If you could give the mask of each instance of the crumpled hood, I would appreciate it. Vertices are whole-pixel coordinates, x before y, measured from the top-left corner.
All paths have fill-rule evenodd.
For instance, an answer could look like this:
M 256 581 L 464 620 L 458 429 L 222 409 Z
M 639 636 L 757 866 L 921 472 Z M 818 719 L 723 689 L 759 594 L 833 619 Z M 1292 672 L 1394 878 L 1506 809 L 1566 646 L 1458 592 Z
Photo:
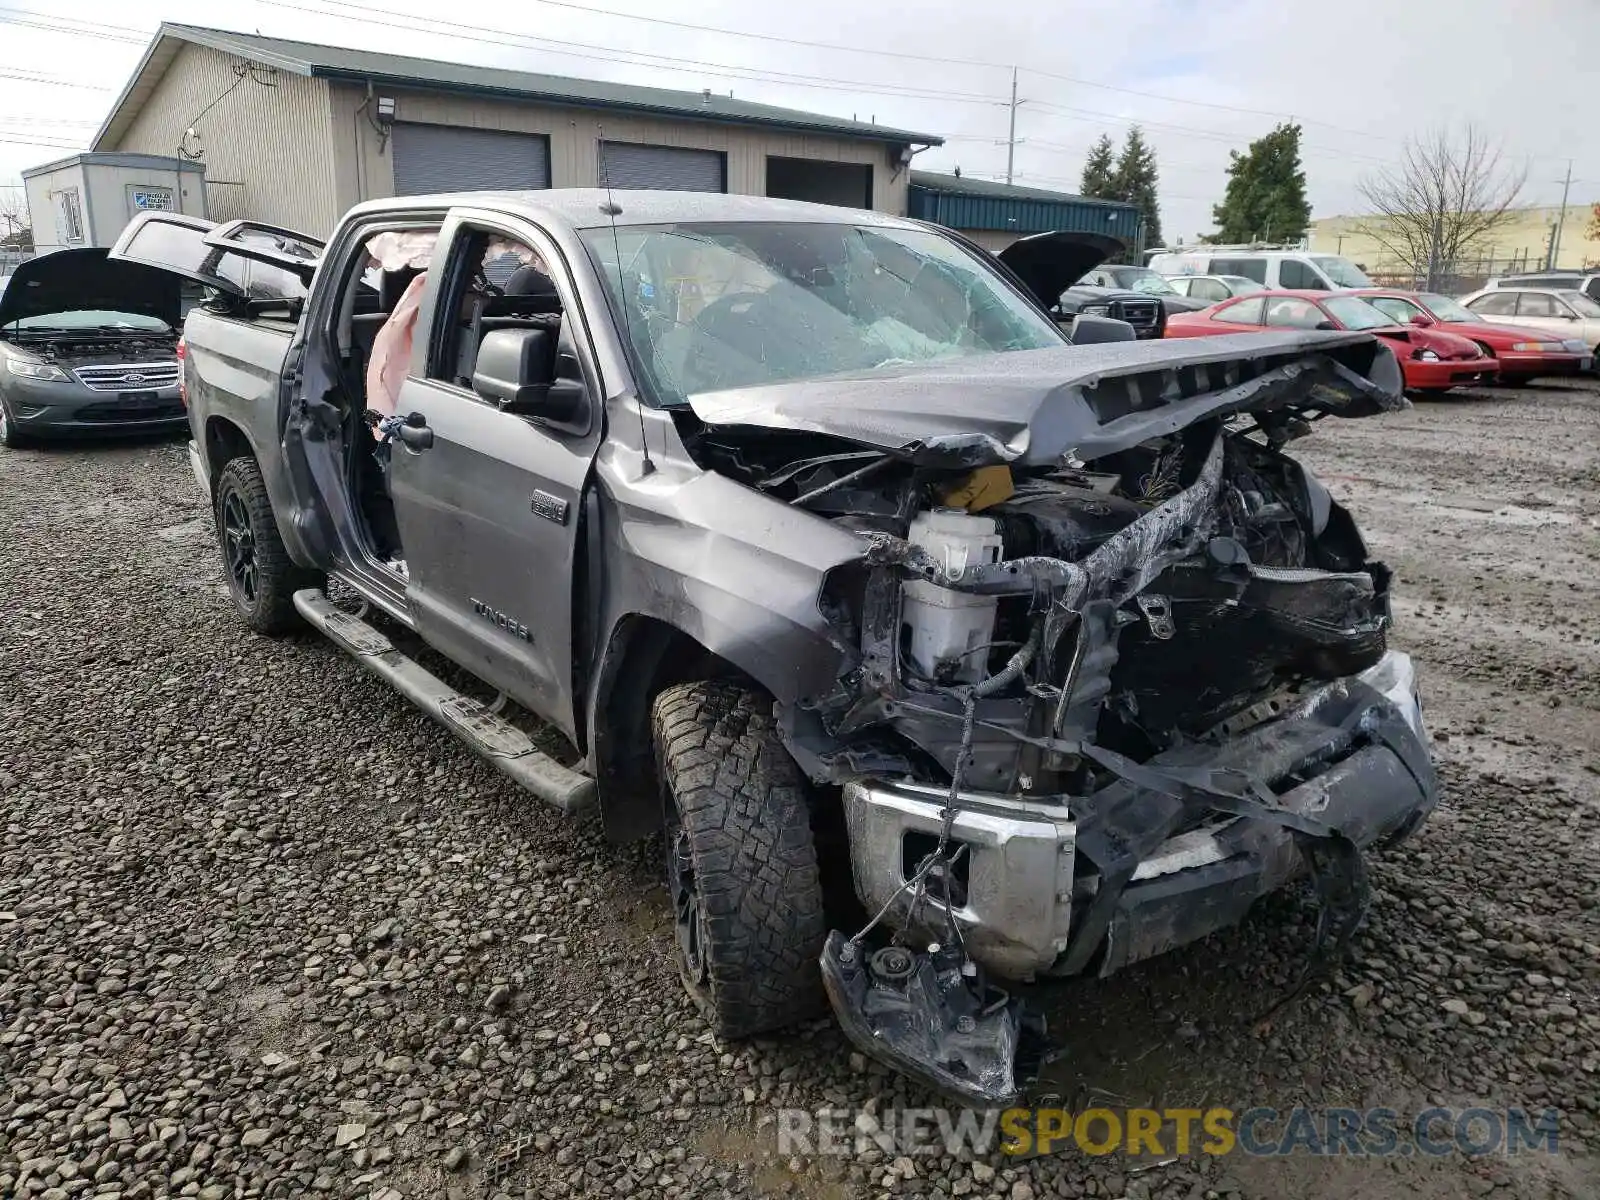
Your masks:
M 1462 335 L 1432 326 L 1424 327 L 1402 326 L 1395 328 L 1372 331 L 1377 335 L 1395 341 L 1406 341 L 1420 349 L 1431 349 L 1442 358 L 1466 358 L 1477 357 L 1479 352 L 1475 343 Z
M 180 323 L 180 279 L 174 274 L 137 263 L 108 259 L 106 248 L 79 248 L 56 251 L 20 263 L 0 297 L 0 328 L 26 318 L 76 311 L 103 310 L 131 313 L 160 319 L 175 327 Z
M 691 411 L 709 425 L 758 427 L 827 434 L 890 452 L 927 465 L 1050 464 L 1071 451 L 1086 461 L 1127 448 L 1217 414 L 1286 407 L 1356 417 L 1405 408 L 1400 371 L 1391 349 L 1363 332 L 1287 331 L 1174 341 L 1125 342 L 989 354 L 772 385 L 722 390 L 689 396 Z

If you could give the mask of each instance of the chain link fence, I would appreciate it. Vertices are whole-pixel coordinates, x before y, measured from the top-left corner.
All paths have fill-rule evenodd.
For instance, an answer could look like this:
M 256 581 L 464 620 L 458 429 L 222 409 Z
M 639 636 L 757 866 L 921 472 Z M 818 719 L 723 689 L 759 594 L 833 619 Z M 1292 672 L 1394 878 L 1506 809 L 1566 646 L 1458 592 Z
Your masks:
M 1481 257 L 1461 260 L 1439 275 L 1432 290 L 1450 295 L 1464 295 L 1484 287 L 1489 279 L 1500 276 L 1542 270 L 1545 260 L 1524 250 L 1513 255 Z M 1374 262 L 1365 271 L 1379 286 L 1409 290 L 1427 290 L 1428 282 L 1426 269 L 1415 271 L 1395 260 Z

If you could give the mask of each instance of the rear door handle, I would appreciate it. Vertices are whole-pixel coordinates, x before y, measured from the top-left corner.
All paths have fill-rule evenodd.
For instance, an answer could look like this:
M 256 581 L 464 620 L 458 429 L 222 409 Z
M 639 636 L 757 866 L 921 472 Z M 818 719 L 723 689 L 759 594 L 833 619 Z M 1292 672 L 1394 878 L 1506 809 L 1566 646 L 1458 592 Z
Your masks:
M 414 451 L 420 451 L 432 448 L 434 441 L 433 432 L 426 424 L 424 416 L 420 413 L 414 412 L 406 416 L 405 423 L 397 431 L 398 438 L 406 447 Z

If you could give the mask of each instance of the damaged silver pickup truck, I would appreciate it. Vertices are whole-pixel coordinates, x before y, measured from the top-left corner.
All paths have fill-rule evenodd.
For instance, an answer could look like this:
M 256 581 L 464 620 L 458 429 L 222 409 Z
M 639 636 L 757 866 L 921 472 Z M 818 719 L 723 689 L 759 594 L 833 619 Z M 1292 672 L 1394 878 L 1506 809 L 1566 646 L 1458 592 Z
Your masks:
M 1005 265 L 946 231 L 885 215 L 756 198 L 645 192 L 548 191 L 394 199 L 355 208 L 326 245 L 285 231 L 152 214 L 131 225 L 113 254 L 176 271 L 213 289 L 185 325 L 184 376 L 196 477 L 212 502 L 233 597 L 248 626 L 278 634 L 305 620 L 538 796 L 569 812 L 593 807 L 613 839 L 663 834 L 682 976 L 720 1034 L 737 1037 L 783 1027 L 830 1004 L 852 1041 L 931 1085 L 977 1105 L 1014 1100 L 1043 1031 L 1001 982 L 1114 970 L 1238 922 L 1256 899 L 1302 876 L 1314 880 L 1329 942 L 1346 938 L 1365 907 L 1364 852 L 1411 833 L 1434 805 L 1436 789 L 1410 660 L 1388 647 L 1390 572 L 1369 557 L 1353 519 L 1284 448 L 1322 423 L 1405 407 L 1393 354 L 1368 335 L 1314 332 L 1135 343 L 1127 326 L 1081 317 L 1062 328 Z M 451 685 L 424 664 L 431 653 L 465 670 Z

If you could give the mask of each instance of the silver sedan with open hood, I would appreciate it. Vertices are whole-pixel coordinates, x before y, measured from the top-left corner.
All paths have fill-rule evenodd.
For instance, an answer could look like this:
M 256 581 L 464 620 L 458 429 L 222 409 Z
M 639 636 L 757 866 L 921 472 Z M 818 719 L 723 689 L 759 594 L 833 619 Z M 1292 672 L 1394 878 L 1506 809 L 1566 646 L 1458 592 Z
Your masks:
M 105 248 L 61 250 L 20 264 L 0 295 L 0 445 L 17 446 L 31 439 L 180 430 L 185 427 L 176 350 L 180 312 L 180 282 L 174 275 L 137 264 L 108 259 Z

